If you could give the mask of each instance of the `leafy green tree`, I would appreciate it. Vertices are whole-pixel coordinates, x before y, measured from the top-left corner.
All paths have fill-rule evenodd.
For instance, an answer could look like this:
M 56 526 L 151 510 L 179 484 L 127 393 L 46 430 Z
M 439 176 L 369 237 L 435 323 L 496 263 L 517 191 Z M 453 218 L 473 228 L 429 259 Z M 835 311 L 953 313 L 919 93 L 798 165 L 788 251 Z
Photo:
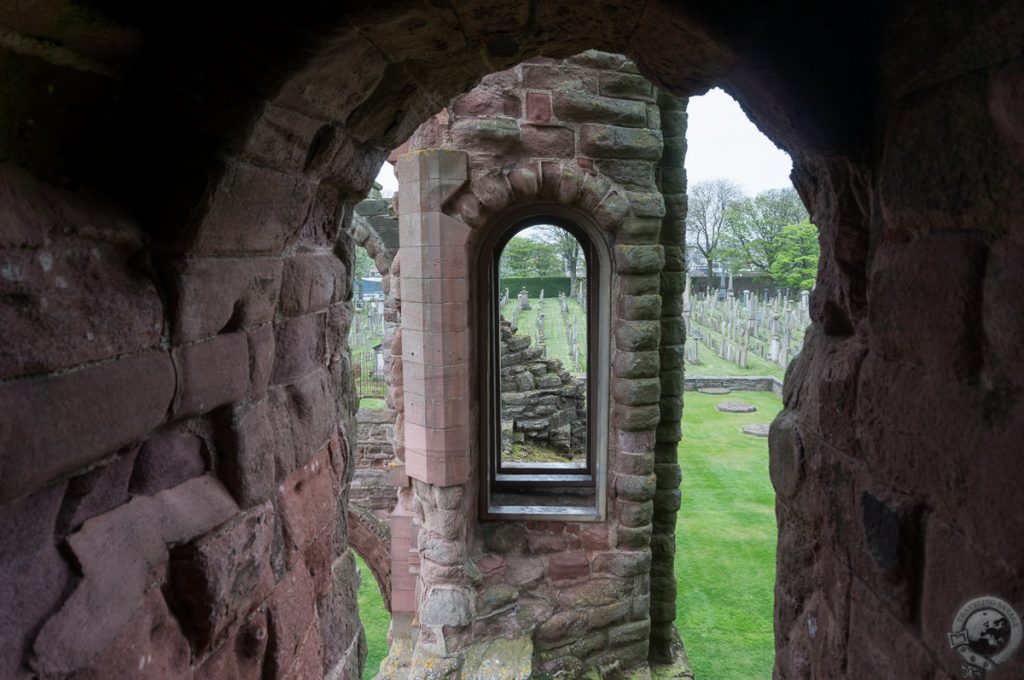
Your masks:
M 506 277 L 558 276 L 564 273 L 561 260 L 554 245 L 525 236 L 517 235 L 508 242 L 502 252 L 499 264 L 499 276 Z
M 773 276 L 773 266 L 782 246 L 781 234 L 787 226 L 806 222 L 809 218 L 808 214 L 795 190 L 790 187 L 765 191 L 752 198 L 743 198 L 734 202 L 726 208 L 724 220 L 725 224 L 720 251 L 720 258 L 736 268 L 750 269 L 766 276 Z
M 738 184 L 728 179 L 716 179 L 697 183 L 690 186 L 688 193 L 688 209 L 686 221 L 687 235 L 687 243 L 694 246 L 707 262 L 710 282 L 713 266 L 719 254 L 719 248 L 726 231 L 726 217 L 728 209 L 741 198 L 742 192 Z
M 363 247 L 355 247 L 355 257 L 353 271 L 354 282 L 359 294 L 362 294 L 363 283 L 362 279 L 376 272 L 376 265 Z
M 817 227 L 806 220 L 800 223 L 784 226 L 776 240 L 778 247 L 771 269 L 771 277 L 778 286 L 803 290 L 809 290 L 814 287 L 820 253 Z
M 562 261 L 564 271 L 568 272 L 570 280 L 570 291 L 576 293 L 576 282 L 581 266 L 585 266 L 585 260 L 581 246 L 576 237 L 562 227 L 551 225 L 539 226 L 544 242 L 553 245 L 557 254 Z

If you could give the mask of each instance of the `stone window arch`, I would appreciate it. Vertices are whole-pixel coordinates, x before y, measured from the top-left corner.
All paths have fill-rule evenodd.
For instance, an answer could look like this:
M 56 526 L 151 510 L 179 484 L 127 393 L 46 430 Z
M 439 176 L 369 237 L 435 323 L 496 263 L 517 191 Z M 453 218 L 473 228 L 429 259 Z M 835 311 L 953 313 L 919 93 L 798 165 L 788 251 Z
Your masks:
M 553 202 L 538 202 L 518 205 L 507 209 L 491 219 L 476 254 L 479 310 L 479 368 L 481 512 L 484 519 L 538 519 L 583 521 L 601 521 L 605 515 L 608 455 L 610 301 L 612 257 L 607 234 L 591 216 L 575 207 Z M 503 462 L 501 452 L 501 367 L 499 291 L 499 261 L 505 247 L 514 236 L 526 229 L 540 225 L 550 225 L 562 228 L 576 238 L 583 250 L 587 272 L 586 309 L 587 366 L 586 375 L 586 432 L 585 459 L 582 465 L 513 465 Z

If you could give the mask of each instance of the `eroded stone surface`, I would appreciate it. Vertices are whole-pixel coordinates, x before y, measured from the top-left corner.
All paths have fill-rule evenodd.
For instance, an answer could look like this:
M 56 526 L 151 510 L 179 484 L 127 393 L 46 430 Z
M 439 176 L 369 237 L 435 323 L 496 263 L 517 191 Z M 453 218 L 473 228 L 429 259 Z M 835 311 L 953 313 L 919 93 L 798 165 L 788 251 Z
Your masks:
M 756 407 L 750 403 L 731 401 L 726 401 L 716 404 L 716 410 L 725 413 L 749 413 L 756 412 Z

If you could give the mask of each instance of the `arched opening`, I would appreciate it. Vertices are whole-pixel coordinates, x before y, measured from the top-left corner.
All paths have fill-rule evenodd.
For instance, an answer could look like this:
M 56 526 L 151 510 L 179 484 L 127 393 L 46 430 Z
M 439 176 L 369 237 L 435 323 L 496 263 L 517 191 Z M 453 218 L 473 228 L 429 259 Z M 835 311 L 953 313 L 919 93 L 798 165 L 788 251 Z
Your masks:
M 990 521 L 992 500 L 1019 506 L 1018 406 L 1019 313 L 1020 77 L 1012 32 L 1021 26 L 1012 2 L 943 8 L 912 2 L 884 8 L 759 6 L 605 3 L 600 10 L 570 2 L 514 5 L 507 13 L 441 3 L 252 9 L 130 6 L 96 2 L 66 17 L 81 33 L 13 11 L 4 15 L 19 36 L 4 43 L 18 87 L 4 155 L 63 191 L 15 181 L 11 192 L 22 199 L 5 244 L 4 272 L 32 272 L 3 279 L 16 352 L 4 355 L 5 452 L 0 494 L 6 512 L 47 518 L 86 487 L 63 485 L 171 426 L 202 434 L 231 497 L 215 497 L 226 514 L 272 506 L 288 539 L 287 559 L 277 559 L 269 616 L 251 638 L 269 641 L 268 673 L 284 675 L 301 663 L 349 676 L 359 657 L 346 607 L 308 604 L 287 628 L 278 625 L 293 593 L 339 592 L 347 581 L 332 578 L 329 550 L 347 551 L 343 529 L 330 549 L 321 542 L 339 520 L 327 512 L 305 533 L 298 489 L 322 491 L 345 479 L 336 392 L 349 390 L 345 352 L 318 325 L 317 315 L 336 308 L 330 250 L 348 208 L 366 189 L 382 156 L 443 101 L 486 72 L 542 52 L 559 57 L 592 45 L 633 55 L 643 71 L 678 95 L 693 94 L 718 81 L 734 92 L 760 126 L 795 154 L 797 185 L 822 230 L 823 276 L 810 303 L 814 329 L 794 372 L 771 461 L 781 526 L 777 603 L 777 673 L 782 677 L 891 674 L 909 677 L 958 673 L 959 658 L 948 662 L 948 615 L 974 594 L 992 592 L 1020 600 L 1019 517 Z M 154 626 L 127 626 L 158 593 L 98 579 L 106 570 L 86 568 L 71 598 L 55 578 L 27 584 L 3 671 L 63 675 L 125 655 L 104 655 L 124 631 L 153 631 Z M 98 240 L 110 260 L 80 282 L 87 295 L 66 314 L 42 315 L 49 254 L 89 252 Z M 27 558 L 54 542 L 53 522 L 41 522 L 40 536 L 3 553 Z M 118 565 L 155 565 L 167 560 L 164 541 L 153 539 L 151 554 L 119 553 Z M 182 523 L 167 543 L 188 544 L 223 523 Z M 118 290 L 141 291 L 144 303 L 92 307 Z M 106 517 L 118 535 L 134 535 L 142 513 Z M 68 624 L 91 618 L 81 602 L 106 602 L 103 628 Z M 233 644 L 220 645 L 204 670 L 231 668 Z M 82 566 L 95 556 L 80 535 L 70 545 Z M 47 564 L 62 575 L 70 570 L 67 553 L 47 554 Z M 295 295 L 308 280 L 331 281 L 313 298 Z M 83 317 L 89 308 L 111 333 L 97 335 Z M 315 459 L 316 485 L 292 478 Z M 155 314 L 134 326 L 127 316 L 151 304 Z M 143 259 L 141 278 L 114 276 Z M 241 612 L 260 608 L 251 598 L 233 604 Z M 178 489 L 168 507 L 191 507 Z
M 487 325 L 480 329 L 482 357 L 487 357 L 481 381 L 481 499 L 483 516 L 494 519 L 600 519 L 604 514 L 608 429 L 607 382 L 608 378 L 609 260 L 604 236 L 592 220 L 577 211 L 554 205 L 524 205 L 496 219 L 479 249 L 479 278 L 486 292 L 480 296 L 480 313 Z
M 593 470 L 592 451 L 588 444 L 587 353 L 591 332 L 587 317 L 589 290 L 586 268 L 587 253 L 577 237 L 562 225 L 541 223 L 511 232 L 496 254 L 498 282 L 497 354 L 500 362 L 497 406 L 501 440 L 494 463 L 495 475 L 549 472 L 569 468 L 577 473 Z

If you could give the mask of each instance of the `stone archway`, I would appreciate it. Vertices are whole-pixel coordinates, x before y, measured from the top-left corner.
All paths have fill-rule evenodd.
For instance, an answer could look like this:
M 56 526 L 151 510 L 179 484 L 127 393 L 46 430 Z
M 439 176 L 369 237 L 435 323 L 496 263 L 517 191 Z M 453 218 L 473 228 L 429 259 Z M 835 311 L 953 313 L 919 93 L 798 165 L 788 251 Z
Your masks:
M 386 610 L 391 611 L 391 555 L 390 530 L 386 523 L 366 509 L 351 504 L 348 513 L 348 533 L 350 546 L 361 556 L 372 573 L 382 594 Z
M 0 504 L 25 532 L 4 554 L 27 559 L 53 542 L 53 522 L 23 524 L 19 517 L 56 517 L 63 503 L 84 495 L 111 466 L 168 429 L 199 436 L 232 494 L 217 510 L 253 518 L 282 484 L 289 501 L 279 513 L 289 545 L 271 601 L 272 674 L 284 675 L 304 662 L 344 674 L 360 664 L 345 596 L 347 539 L 322 502 L 303 503 L 302 488 L 333 499 L 349 477 L 342 442 L 351 432 L 346 356 L 335 331 L 344 333 L 345 265 L 332 252 L 349 207 L 365 192 L 385 154 L 445 100 L 483 75 L 541 52 L 562 57 L 592 46 L 630 55 L 655 82 L 678 95 L 696 94 L 716 82 L 736 97 L 759 127 L 794 156 L 794 181 L 821 230 L 823 271 L 812 301 L 813 331 L 791 374 L 771 453 L 780 524 L 776 633 L 779 677 L 955 674 L 945 641 L 951 604 L 990 590 L 1023 601 L 1018 516 L 991 522 L 989 507 L 1021 503 L 1019 372 L 1021 166 L 1019 8 L 1010 1 L 966 7 L 909 1 L 882 10 L 769 3 L 751 9 L 653 1 L 588 3 L 471 3 L 455 8 L 412 2 L 245 10 L 189 6 L 150 10 L 103 2 L 107 15 L 68 19 L 81 33 L 11 11 L 3 19 L 28 40 L 8 41 L 16 106 L 5 154 L 44 182 L 106 195 L 84 207 L 68 192 L 42 202 L 23 181 L 5 183 L 16 201 L 2 247 L 29 278 L 5 278 L 4 313 L 19 321 L 0 387 L 6 420 Z M 56 578 L 30 585 L 46 611 L 19 612 L 4 669 L 70 673 L 114 645 L 139 646 L 118 636 L 135 616 L 161 617 L 162 601 L 150 589 L 145 612 L 133 589 L 106 601 L 103 635 L 83 640 L 75 627 L 48 623 L 54 609 L 69 614 L 104 582 L 86 568 L 80 596 L 68 601 Z M 133 264 L 141 276 L 86 279 L 87 303 L 125 285 L 159 311 L 139 329 L 123 320 L 128 304 L 96 311 L 98 325 L 124 329 L 132 343 L 83 343 L 81 303 L 51 323 L 35 314 L 49 285 L 34 263 L 60 241 L 56 267 L 83 261 L 71 252 L 98 243 L 112 273 Z M 231 542 L 230 525 L 214 534 L 196 521 L 120 563 L 138 566 L 166 562 L 166 545 L 195 540 Z M 323 635 L 320 649 L 276 624 L 289 601 L 284 591 L 303 594 L 302 629 Z M 140 513 L 106 517 L 129 536 Z M 224 621 L 203 623 L 217 637 L 241 634 Z M 47 567 L 66 575 L 66 558 L 47 550 Z M 60 408 L 56 430 L 38 421 L 51 408 Z M 228 665 L 226 652 L 196 662 Z M 211 577 L 208 600 L 224 601 Z M 38 352 L 54 337 L 59 351 Z M 33 80 L 62 87 L 30 89 Z

